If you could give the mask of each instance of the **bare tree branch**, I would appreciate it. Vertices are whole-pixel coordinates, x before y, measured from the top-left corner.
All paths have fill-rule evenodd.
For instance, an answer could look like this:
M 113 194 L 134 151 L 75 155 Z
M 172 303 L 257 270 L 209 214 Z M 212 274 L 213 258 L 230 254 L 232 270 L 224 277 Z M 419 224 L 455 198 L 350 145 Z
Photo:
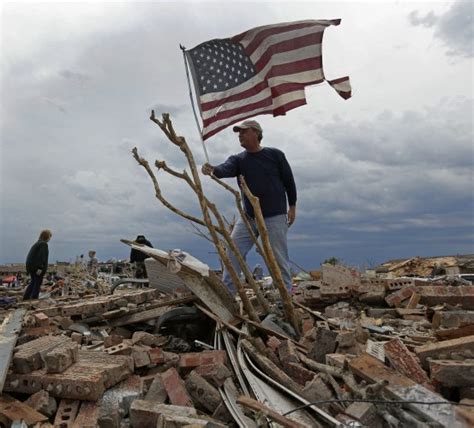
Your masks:
M 277 263 L 269 240 L 268 233 L 263 216 L 258 198 L 253 195 L 247 185 L 242 174 L 239 178 L 243 191 L 253 207 L 256 224 L 263 243 L 264 250 L 268 258 L 269 264 L 267 265 L 271 273 L 273 279 L 279 291 L 283 305 L 283 309 L 288 320 L 298 334 L 301 334 L 300 322 L 298 318 L 287 289 L 284 283 L 280 269 Z

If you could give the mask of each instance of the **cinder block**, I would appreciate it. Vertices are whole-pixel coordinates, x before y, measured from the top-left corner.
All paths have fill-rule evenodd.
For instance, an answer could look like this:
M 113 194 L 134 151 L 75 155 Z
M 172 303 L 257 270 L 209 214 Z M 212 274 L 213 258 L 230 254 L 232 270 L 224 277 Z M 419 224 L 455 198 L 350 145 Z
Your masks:
M 81 401 L 62 399 L 59 404 L 54 421 L 54 426 L 64 428 L 72 428 L 73 424 L 78 412 Z
M 118 344 L 104 349 L 105 352 L 110 355 L 130 355 L 132 352 L 132 345 L 129 343 L 124 342 L 119 344 Z

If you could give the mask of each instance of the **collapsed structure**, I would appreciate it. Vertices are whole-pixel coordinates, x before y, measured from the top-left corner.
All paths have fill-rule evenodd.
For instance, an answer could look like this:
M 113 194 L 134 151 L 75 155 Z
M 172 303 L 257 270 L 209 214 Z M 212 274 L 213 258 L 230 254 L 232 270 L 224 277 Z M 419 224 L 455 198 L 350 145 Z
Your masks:
M 393 278 L 369 277 L 352 268 L 324 263 L 320 272 L 296 279 L 291 297 L 286 291 L 260 225 L 264 244 L 258 247 L 271 273 L 271 281 L 255 281 L 244 262 L 241 267 L 246 281 L 239 281 L 239 272 L 233 272 L 239 290 L 238 300 L 231 296 L 217 274 L 185 252 L 167 252 L 123 241 L 148 255 L 149 287 L 134 289 L 125 281 L 110 285 L 74 274 L 71 280 L 50 286 L 50 298 L 13 304 L 4 312 L 0 335 L 1 349 L 0 379 L 3 392 L 0 398 L 0 421 L 4 426 L 71 427 L 252 427 L 269 426 L 300 427 L 353 426 L 470 426 L 474 425 L 474 287 L 462 279 Z M 233 249 L 226 226 L 214 205 L 203 194 L 192 156 L 183 138 L 177 136 L 166 114 L 161 121 L 151 117 L 188 158 L 192 174 L 175 172 L 163 162 L 156 162 L 156 167 L 186 181 L 197 194 L 204 218 L 191 217 L 165 200 L 150 165 L 134 151 L 134 158 L 148 171 L 159 200 L 178 214 L 207 228 L 224 264 L 228 267 L 224 244 Z M 233 190 L 237 203 L 241 196 Z M 212 224 L 210 212 L 218 223 Z

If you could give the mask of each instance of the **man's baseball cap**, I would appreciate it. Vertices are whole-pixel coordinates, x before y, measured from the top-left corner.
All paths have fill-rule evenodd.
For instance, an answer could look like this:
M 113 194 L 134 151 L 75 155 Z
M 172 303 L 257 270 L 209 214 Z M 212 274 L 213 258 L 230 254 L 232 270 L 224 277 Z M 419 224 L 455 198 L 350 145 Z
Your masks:
M 261 133 L 263 132 L 262 128 L 258 122 L 254 120 L 248 120 L 246 121 L 245 121 L 239 125 L 233 127 L 233 132 L 238 132 L 243 129 L 254 129 Z

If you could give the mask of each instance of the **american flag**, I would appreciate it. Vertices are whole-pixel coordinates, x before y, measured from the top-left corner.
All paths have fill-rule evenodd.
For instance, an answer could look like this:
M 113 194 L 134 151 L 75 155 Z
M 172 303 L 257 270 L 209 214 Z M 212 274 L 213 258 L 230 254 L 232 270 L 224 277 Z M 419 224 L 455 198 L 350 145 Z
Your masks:
M 331 25 L 339 25 L 340 19 L 333 20 L 308 20 L 258 27 L 227 39 L 216 39 L 205 42 L 185 52 L 187 61 L 190 66 L 203 122 L 202 136 L 205 140 L 233 123 L 261 114 L 285 115 L 287 111 L 306 104 L 304 88 L 309 85 L 320 83 L 325 80 L 322 64 L 322 41 L 324 30 Z M 345 99 L 351 97 L 351 89 L 348 76 L 327 82 Z

